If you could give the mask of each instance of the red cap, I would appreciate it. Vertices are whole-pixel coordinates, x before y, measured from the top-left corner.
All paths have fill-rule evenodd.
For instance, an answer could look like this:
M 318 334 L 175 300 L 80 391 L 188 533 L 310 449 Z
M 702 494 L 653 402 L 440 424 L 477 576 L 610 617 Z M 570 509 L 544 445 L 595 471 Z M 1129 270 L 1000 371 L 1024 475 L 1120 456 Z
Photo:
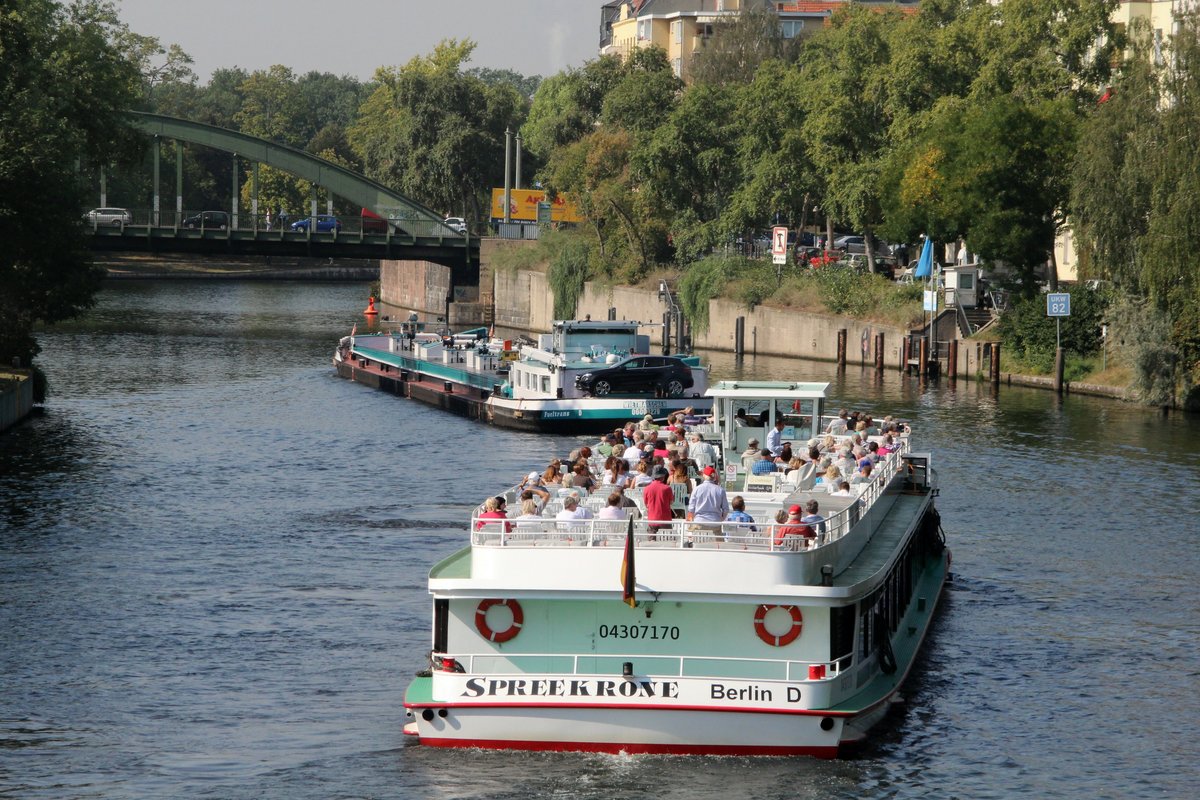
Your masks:
M 701 472 L 706 476 L 713 476 L 716 472 L 715 468 L 711 466 L 706 466 Z
M 798 505 L 792 505 L 789 509 L 789 514 L 796 515 L 800 515 L 803 509 Z

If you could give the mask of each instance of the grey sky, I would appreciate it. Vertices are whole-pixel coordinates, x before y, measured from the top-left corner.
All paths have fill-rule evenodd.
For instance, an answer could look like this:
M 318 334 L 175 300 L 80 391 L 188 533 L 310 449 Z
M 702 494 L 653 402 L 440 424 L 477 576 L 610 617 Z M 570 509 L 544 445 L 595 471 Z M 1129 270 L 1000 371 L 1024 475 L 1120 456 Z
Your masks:
M 176 42 L 195 60 L 193 68 L 204 82 L 215 68 L 239 66 L 252 71 L 280 63 L 300 73 L 314 70 L 369 79 L 378 66 L 403 64 L 414 56 L 430 53 L 438 42 L 445 38 L 472 39 L 478 44 L 469 67 L 511 68 L 525 75 L 551 75 L 567 67 L 578 66 L 597 55 L 601 0 L 440 0 L 429 2 L 406 0 L 116 0 L 122 20 L 136 33 L 157 37 L 165 46 Z

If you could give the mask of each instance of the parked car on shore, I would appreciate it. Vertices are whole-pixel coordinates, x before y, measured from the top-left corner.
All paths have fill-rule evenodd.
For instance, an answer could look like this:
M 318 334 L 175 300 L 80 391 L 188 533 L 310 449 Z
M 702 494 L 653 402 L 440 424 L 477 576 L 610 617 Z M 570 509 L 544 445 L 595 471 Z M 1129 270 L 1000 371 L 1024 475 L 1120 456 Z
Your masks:
M 94 208 L 84 215 L 86 222 L 93 227 L 108 225 L 116 227 L 132 224 L 132 216 L 127 209 L 112 207 Z
M 444 224 L 460 234 L 465 233 L 466 229 L 466 224 L 464 219 L 459 217 L 448 217 L 444 219 Z
M 204 211 L 195 215 L 185 218 L 182 224 L 184 228 L 190 229 L 203 228 L 201 229 L 224 230 L 229 227 L 229 213 L 221 211 Z
M 315 217 L 304 217 L 291 224 L 290 228 L 294 231 L 308 231 L 315 218 L 315 226 L 314 230 L 319 233 L 324 233 L 334 231 L 340 232 L 343 224 L 335 217 L 331 215 L 318 215 Z
M 576 388 L 595 396 L 606 396 L 612 393 L 651 393 L 661 391 L 664 396 L 675 397 L 679 396 L 694 383 L 691 370 L 682 360 L 674 357 L 652 356 L 637 356 L 609 367 L 583 373 L 575 378 Z

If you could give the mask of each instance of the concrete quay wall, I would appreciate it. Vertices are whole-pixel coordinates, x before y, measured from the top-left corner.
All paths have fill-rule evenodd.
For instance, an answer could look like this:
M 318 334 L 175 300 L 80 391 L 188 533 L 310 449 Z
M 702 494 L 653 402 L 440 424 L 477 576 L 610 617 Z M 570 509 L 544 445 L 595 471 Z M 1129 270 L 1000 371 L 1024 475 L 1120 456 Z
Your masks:
M 874 364 L 875 334 L 884 334 L 884 366 L 898 368 L 904 331 L 897 327 L 864 322 L 853 318 L 761 306 L 751 310 L 734 301 L 718 299 L 709 302 L 710 326 L 704 333 L 693 333 L 693 346 L 698 349 L 732 352 L 735 348 L 734 335 L 737 317 L 745 317 L 745 353 L 836 361 L 838 332 L 847 329 L 847 364 Z M 495 276 L 496 326 L 523 331 L 548 333 L 553 321 L 553 294 L 545 274 L 535 270 L 497 270 Z M 595 320 L 608 319 L 609 308 L 616 308 L 616 318 L 661 325 L 666 308 L 655 292 L 643 287 L 614 286 L 587 282 L 578 305 L 577 318 L 589 315 Z M 652 341 L 661 342 L 661 328 L 651 329 Z
M 2 372 L 0 376 L 0 433 L 21 421 L 31 413 L 33 406 L 33 381 L 31 377 L 22 373 Z

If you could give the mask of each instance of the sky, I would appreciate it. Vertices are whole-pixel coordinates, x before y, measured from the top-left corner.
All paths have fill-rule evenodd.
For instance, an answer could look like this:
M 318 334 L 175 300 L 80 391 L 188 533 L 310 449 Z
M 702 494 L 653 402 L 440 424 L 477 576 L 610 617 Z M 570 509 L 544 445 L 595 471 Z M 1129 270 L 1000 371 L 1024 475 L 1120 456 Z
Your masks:
M 237 66 L 252 71 L 280 63 L 300 74 L 313 70 L 370 79 L 378 66 L 404 64 L 414 56 L 430 54 L 438 42 L 446 38 L 473 39 L 477 45 L 468 67 L 510 68 L 524 75 L 548 76 L 598 56 L 600 0 L 280 0 L 115 0 L 121 18 L 135 33 L 157 37 L 164 47 L 178 43 L 194 60 L 193 69 L 205 83 L 214 69 Z

